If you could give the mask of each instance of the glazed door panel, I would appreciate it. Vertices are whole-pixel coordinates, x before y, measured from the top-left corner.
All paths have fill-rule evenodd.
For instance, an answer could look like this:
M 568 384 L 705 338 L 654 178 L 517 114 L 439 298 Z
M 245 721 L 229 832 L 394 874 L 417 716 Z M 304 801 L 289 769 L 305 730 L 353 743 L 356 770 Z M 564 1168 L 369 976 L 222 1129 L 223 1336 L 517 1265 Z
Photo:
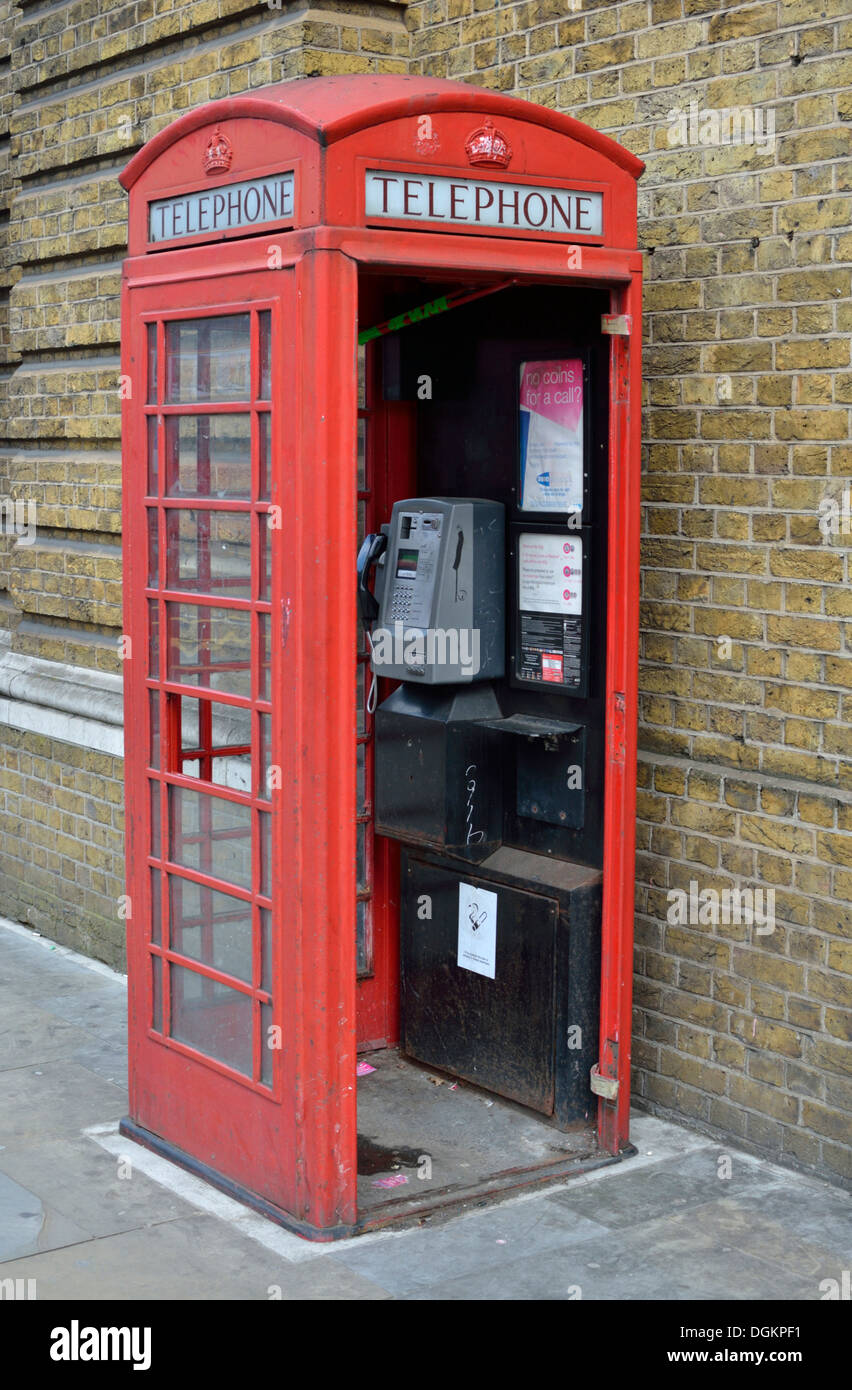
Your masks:
M 295 454 L 295 426 L 289 396 L 296 379 L 292 270 L 132 290 L 131 342 L 126 346 L 126 431 L 130 431 L 132 468 L 125 473 L 125 633 L 131 1120 L 172 1147 L 281 1206 L 295 1204 L 295 1152 L 292 1067 L 294 1010 L 281 949 L 288 909 L 273 860 L 273 818 L 280 816 L 288 692 L 280 643 L 272 643 L 273 601 L 278 599 L 286 542 L 283 509 L 272 502 L 272 479 Z

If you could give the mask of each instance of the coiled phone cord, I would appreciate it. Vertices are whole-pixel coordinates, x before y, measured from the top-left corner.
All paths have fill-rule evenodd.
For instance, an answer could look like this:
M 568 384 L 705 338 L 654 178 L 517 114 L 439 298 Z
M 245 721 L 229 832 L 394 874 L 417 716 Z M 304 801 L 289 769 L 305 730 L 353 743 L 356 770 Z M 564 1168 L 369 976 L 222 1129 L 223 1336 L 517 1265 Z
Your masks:
M 373 645 L 372 629 L 365 629 L 366 637 L 370 653 L 370 663 L 372 676 L 366 704 L 367 713 L 371 715 L 375 712 L 377 700 L 377 676 L 372 661 Z

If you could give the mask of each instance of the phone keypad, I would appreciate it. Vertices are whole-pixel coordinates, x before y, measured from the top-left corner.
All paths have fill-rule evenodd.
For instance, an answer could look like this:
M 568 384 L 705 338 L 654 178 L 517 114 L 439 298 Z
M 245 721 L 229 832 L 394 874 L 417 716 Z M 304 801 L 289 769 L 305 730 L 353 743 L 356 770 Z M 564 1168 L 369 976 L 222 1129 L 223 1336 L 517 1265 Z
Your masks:
M 390 617 L 394 621 L 406 622 L 410 612 L 412 599 L 412 593 L 410 589 L 404 589 L 397 585 L 393 594 Z

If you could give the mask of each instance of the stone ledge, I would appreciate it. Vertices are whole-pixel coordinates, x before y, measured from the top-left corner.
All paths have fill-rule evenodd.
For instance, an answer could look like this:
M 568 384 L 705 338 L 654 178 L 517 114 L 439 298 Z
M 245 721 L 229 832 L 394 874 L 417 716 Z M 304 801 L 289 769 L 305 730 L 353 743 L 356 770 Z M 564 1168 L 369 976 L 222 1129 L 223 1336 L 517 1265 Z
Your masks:
M 9 635 L 0 633 L 0 724 L 119 757 L 124 755 L 122 677 L 106 673 L 44 660 L 9 650 Z

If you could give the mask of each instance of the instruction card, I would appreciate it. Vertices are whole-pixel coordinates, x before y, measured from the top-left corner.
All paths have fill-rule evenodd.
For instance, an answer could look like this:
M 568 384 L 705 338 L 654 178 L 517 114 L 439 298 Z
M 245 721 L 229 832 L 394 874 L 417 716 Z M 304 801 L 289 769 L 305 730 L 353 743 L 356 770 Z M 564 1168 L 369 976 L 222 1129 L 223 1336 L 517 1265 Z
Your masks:
M 460 882 L 459 889 L 458 944 L 457 966 L 490 978 L 495 979 L 496 955 L 497 893 Z
M 578 534 L 550 534 L 542 532 L 524 532 L 519 536 L 518 557 L 519 587 L 519 608 L 524 611 L 565 615 L 582 614 L 583 540 Z
M 583 504 L 583 365 L 580 359 L 557 359 L 522 363 L 520 371 L 520 506 L 523 510 L 541 512 L 580 512 Z

